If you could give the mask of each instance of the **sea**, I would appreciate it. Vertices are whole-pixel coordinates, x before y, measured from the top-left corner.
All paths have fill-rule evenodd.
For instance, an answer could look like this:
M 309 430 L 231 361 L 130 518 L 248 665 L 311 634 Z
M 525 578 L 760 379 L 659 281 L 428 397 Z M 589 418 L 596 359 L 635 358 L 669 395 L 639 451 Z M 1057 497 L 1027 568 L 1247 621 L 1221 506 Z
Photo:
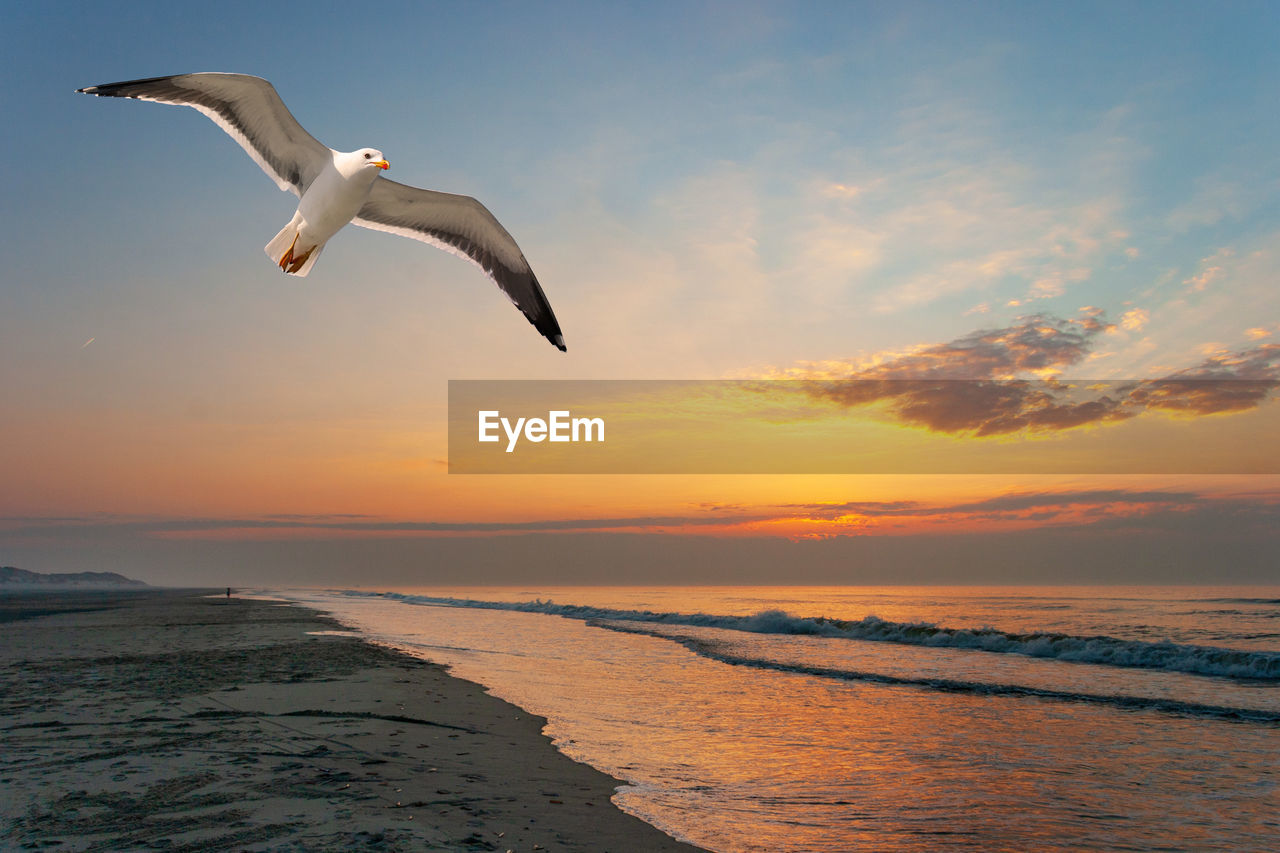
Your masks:
M 1154 850 L 1280 850 L 1280 587 L 556 587 L 288 590 L 274 594 L 323 610 L 371 640 L 441 664 L 547 721 L 546 730 L 559 750 L 626 782 L 613 797 L 618 806 L 677 837 L 713 851 Z

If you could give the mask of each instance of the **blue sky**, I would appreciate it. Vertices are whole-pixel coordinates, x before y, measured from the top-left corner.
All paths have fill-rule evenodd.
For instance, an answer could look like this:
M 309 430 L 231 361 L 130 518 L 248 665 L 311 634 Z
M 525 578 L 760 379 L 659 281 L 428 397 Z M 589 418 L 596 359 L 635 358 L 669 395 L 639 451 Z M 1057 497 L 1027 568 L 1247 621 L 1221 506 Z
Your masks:
M 11 160 L 6 177 L 24 203 L 5 206 L 8 253 L 38 291 L 53 277 L 92 298 L 105 282 L 75 272 L 89 254 L 110 277 L 188 281 L 197 294 L 209 266 L 232 275 L 271 273 L 249 249 L 272 235 L 291 207 L 239 151 L 192 112 L 68 97 L 78 85 L 188 70 L 240 70 L 269 77 L 312 133 L 337 148 L 378 145 L 391 157 L 395 179 L 476 195 L 497 211 L 535 265 L 571 342 L 592 352 L 572 371 L 620 375 L 719 374 L 743 367 L 846 356 L 944 340 L 1036 309 L 1070 317 L 1082 304 L 1100 306 L 1115 320 L 1134 304 L 1150 313 L 1182 299 L 1214 341 L 1230 345 L 1268 304 L 1246 286 L 1238 308 L 1171 292 L 1230 252 L 1232 274 L 1279 231 L 1275 39 L 1280 13 L 1272 4 L 1078 4 L 1057 8 L 1019 4 L 831 4 L 677 4 L 273 5 L 265 16 L 249 3 L 194 8 L 128 4 L 108 15 L 86 15 L 78 5 L 19 7 L 7 29 L 5 105 L 20 151 L 40 151 L 40 168 Z M 468 268 L 381 236 L 343 233 L 344 250 L 325 257 L 347 276 L 381 262 L 422 284 L 422 313 L 462 311 L 500 323 L 502 302 L 482 295 Z M 564 363 L 516 336 L 499 352 L 562 371 Z M 183 245 L 183 270 L 149 250 L 154 242 Z M 1185 356 L 1176 340 L 1160 341 L 1170 364 Z M 1182 330 L 1186 315 L 1171 309 L 1167 328 Z M 1146 362 L 1133 355 L 1114 367 L 1138 371 Z M 72 231 L 75 252 L 58 251 Z
M 1110 325 L 1066 371 L 1100 378 L 1157 376 L 1280 343 L 1280 148 L 1279 6 L 1273 3 L 852 3 L 114 4 L 9 4 L 0 38 L 7 156 L 0 167 L 8 191 L 1 211 L 0 386 L 11 413 L 0 463 L 33 486 L 3 497 L 2 514 L 283 511 L 293 493 L 342 495 L 345 481 L 323 477 L 362 453 L 425 459 L 427 485 L 409 490 L 424 508 L 483 506 L 478 488 L 429 468 L 443 453 L 445 382 L 451 378 L 709 378 L 852 370 L 1014 326 L 1039 313 L 1060 324 L 1100 316 Z M 339 233 L 307 280 L 282 277 L 260 251 L 295 208 L 229 139 L 192 110 L 74 95 L 80 86 L 196 70 L 239 71 L 268 77 L 305 127 L 333 148 L 380 147 L 397 181 L 479 197 L 517 238 L 565 329 L 567 356 L 552 350 L 475 268 L 417 243 L 352 227 Z M 277 496 L 251 508 L 190 497 L 239 491 Z M 276 483 L 224 473 L 257 457 Z M 333 496 L 327 512 L 361 510 Z M 700 484 L 686 500 L 719 499 Z M 527 492 L 509 485 L 500 504 Z M 556 511 L 582 514 L 564 497 Z

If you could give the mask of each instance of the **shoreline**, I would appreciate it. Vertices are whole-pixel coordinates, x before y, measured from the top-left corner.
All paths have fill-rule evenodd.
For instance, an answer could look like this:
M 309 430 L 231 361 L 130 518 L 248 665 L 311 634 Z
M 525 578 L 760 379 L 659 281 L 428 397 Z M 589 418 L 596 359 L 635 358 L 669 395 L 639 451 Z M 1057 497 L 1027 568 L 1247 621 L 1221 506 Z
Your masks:
M 562 755 L 542 732 L 544 721 L 431 663 L 364 641 L 329 617 L 299 605 L 211 595 L 222 590 L 155 590 L 17 593 L 0 597 L 1 725 L 5 746 L 0 755 L 0 840 L 15 847 L 90 850 L 162 846 L 172 851 L 238 850 L 697 851 L 614 806 L 610 797 L 622 782 Z

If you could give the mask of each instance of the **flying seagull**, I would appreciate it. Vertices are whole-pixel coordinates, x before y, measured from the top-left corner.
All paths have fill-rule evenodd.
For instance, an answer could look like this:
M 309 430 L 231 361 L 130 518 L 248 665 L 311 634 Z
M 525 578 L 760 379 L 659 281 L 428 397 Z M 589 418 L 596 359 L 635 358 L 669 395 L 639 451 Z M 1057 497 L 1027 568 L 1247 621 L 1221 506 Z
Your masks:
M 536 277 L 514 239 L 482 204 L 473 198 L 407 186 L 380 176 L 390 165 L 379 150 L 368 148 L 346 153 L 330 149 L 311 136 L 290 113 L 269 81 L 250 75 L 227 73 L 195 73 L 98 85 L 76 90 L 94 96 L 119 97 L 189 106 L 206 115 L 234 139 L 279 187 L 301 198 L 292 220 L 264 247 L 267 254 L 285 273 L 306 277 L 328 240 L 348 223 L 397 234 L 429 243 L 473 262 L 492 278 L 537 330 L 561 351 L 566 349 L 560 327 Z

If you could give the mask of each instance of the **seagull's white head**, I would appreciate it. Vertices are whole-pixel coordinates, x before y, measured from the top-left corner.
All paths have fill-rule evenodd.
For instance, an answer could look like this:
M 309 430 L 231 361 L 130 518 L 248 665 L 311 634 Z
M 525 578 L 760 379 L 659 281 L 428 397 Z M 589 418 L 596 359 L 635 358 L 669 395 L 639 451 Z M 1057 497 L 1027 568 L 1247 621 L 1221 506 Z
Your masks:
M 385 170 L 389 169 L 389 163 L 384 157 L 381 151 L 370 148 L 365 148 L 353 153 L 363 161 L 363 166 L 380 170 Z

